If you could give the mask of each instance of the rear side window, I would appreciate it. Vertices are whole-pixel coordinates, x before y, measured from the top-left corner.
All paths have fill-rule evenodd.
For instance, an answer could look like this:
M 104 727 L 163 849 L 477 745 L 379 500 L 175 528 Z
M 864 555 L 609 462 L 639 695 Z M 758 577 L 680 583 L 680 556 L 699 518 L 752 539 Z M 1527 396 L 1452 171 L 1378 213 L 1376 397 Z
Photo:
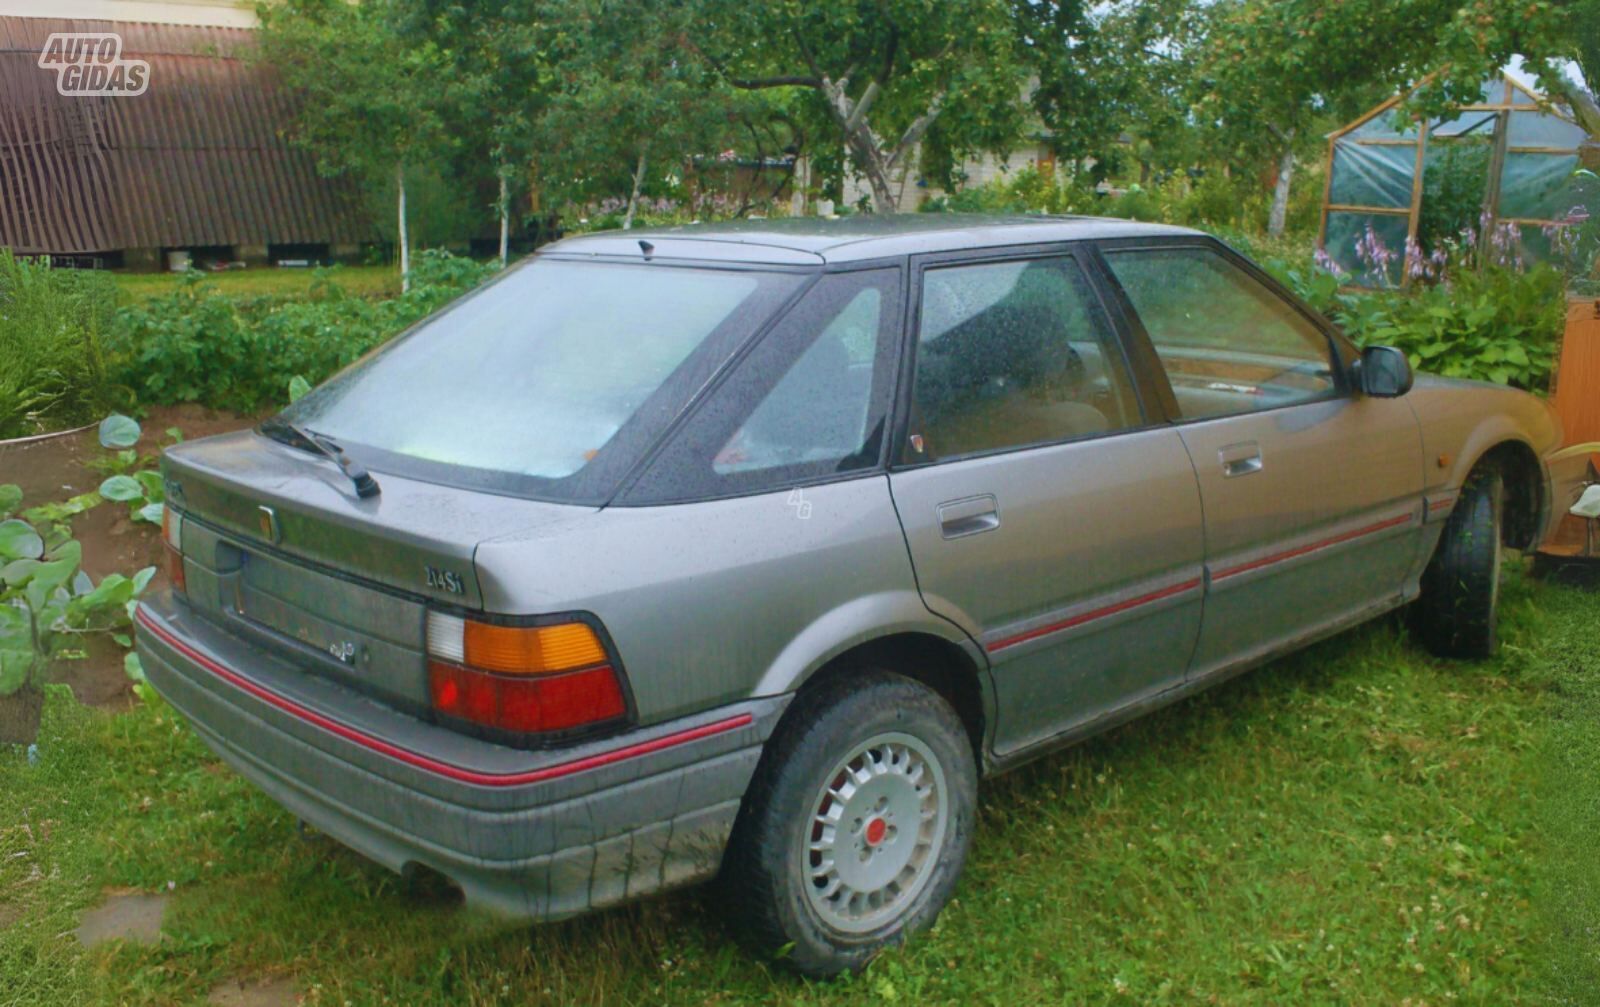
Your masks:
M 901 311 L 900 270 L 882 269 L 824 275 L 751 351 L 659 455 L 635 489 L 624 494 L 628 503 L 692 499 L 749 493 L 878 467 L 883 447 Z
M 932 268 L 924 272 L 908 461 L 945 459 L 1068 440 L 1137 426 L 1142 420 L 1119 344 L 1079 265 L 1071 257 L 1057 257 Z
M 1182 416 L 1198 418 L 1237 414 L 1322 398 L 1336 392 L 1329 338 L 1288 302 L 1212 249 L 1188 247 L 1107 252 L 1106 258 L 1149 335 L 1173 389 Z

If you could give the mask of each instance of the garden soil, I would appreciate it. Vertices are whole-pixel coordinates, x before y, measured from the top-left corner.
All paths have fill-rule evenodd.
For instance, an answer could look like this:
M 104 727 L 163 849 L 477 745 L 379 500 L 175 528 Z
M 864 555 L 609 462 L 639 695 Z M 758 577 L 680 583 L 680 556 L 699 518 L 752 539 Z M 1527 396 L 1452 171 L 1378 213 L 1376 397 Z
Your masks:
M 90 465 L 107 454 L 98 441 L 95 428 L 78 433 L 16 445 L 0 445 L 0 484 L 15 483 L 24 491 L 24 507 L 63 500 L 96 489 L 106 475 Z M 83 544 L 83 569 L 97 581 L 113 572 L 130 576 L 142 567 L 157 566 L 158 572 L 149 590 L 164 588 L 159 531 L 154 525 L 130 520 L 127 506 L 107 501 L 71 519 L 74 536 Z M 99 707 L 124 710 L 133 700 L 123 665 L 125 651 L 104 633 L 86 636 L 80 658 L 57 661 L 49 680 L 68 685 L 80 702 Z M 187 441 L 250 427 L 261 418 L 210 410 L 194 405 L 154 408 L 141 420 L 142 435 L 136 449 L 146 458 L 157 455 L 161 446 L 170 441 L 165 432 L 175 426 Z

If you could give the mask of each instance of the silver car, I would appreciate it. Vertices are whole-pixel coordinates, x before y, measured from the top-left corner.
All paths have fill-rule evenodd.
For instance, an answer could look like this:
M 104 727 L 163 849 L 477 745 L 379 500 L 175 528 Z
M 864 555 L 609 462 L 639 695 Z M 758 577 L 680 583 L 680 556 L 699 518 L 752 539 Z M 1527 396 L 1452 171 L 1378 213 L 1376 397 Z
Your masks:
M 353 365 L 258 429 L 184 444 L 166 452 L 170 591 L 139 608 L 139 650 L 152 683 L 223 758 L 301 819 L 396 872 L 425 866 L 457 882 L 469 902 L 523 918 L 554 919 L 718 875 L 751 940 L 816 976 L 853 968 L 933 919 L 951 895 L 973 834 L 977 782 L 1388 610 L 1410 603 L 1419 636 L 1440 653 L 1473 657 L 1494 651 L 1500 549 L 1541 543 L 1570 498 L 1583 461 L 1561 455 L 1559 422 L 1539 399 L 1501 387 L 1413 376 L 1400 352 L 1361 350 L 1225 245 L 1194 231 L 1118 221 L 923 215 L 613 232 L 562 240 Z

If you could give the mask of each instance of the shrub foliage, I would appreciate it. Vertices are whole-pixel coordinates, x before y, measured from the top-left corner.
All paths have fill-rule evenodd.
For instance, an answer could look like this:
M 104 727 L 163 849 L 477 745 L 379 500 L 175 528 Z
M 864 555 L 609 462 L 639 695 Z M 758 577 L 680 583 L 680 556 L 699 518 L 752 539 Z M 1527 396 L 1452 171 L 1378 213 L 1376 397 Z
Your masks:
M 170 294 L 120 309 L 109 345 L 113 377 L 146 405 L 194 402 L 248 414 L 285 403 L 291 381 L 298 376 L 316 384 L 483 280 L 494 269 L 437 249 L 421 253 L 414 263 L 410 291 L 392 299 L 370 300 L 349 294 L 338 284 L 335 271 L 318 278 L 308 298 L 293 300 L 271 297 L 237 299 L 223 296 L 198 273 L 188 277 Z
M 1361 345 L 1391 345 L 1405 351 L 1416 369 L 1445 376 L 1489 381 L 1530 390 L 1547 390 L 1565 323 L 1565 278 L 1559 269 L 1541 265 L 1524 270 L 1498 265 L 1457 271 L 1435 284 L 1418 283 L 1408 290 L 1389 289 L 1358 293 L 1341 289 L 1338 277 L 1309 262 L 1297 264 L 1270 258 L 1264 265 Z
M 110 324 L 116 298 L 110 278 L 102 273 L 61 270 L 15 258 L 7 248 L 0 247 L 0 438 L 17 437 L 89 420 L 105 412 L 107 394 L 102 339 Z

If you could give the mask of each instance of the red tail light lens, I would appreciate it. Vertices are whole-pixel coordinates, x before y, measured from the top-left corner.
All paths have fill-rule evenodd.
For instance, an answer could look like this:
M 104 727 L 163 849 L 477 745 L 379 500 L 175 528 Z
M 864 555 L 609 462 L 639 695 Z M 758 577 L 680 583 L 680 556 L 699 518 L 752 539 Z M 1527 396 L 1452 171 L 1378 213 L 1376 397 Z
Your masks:
M 554 732 L 622 718 L 627 709 L 613 669 L 608 665 L 559 675 L 525 678 L 498 675 L 433 661 L 429 665 L 431 693 L 435 710 L 486 726 L 522 733 Z
M 576 621 L 537 626 L 508 626 L 479 622 L 435 612 L 428 616 L 429 685 L 433 708 L 443 714 L 500 730 L 522 734 L 557 732 L 622 719 L 628 711 L 620 680 L 598 636 L 588 624 Z

